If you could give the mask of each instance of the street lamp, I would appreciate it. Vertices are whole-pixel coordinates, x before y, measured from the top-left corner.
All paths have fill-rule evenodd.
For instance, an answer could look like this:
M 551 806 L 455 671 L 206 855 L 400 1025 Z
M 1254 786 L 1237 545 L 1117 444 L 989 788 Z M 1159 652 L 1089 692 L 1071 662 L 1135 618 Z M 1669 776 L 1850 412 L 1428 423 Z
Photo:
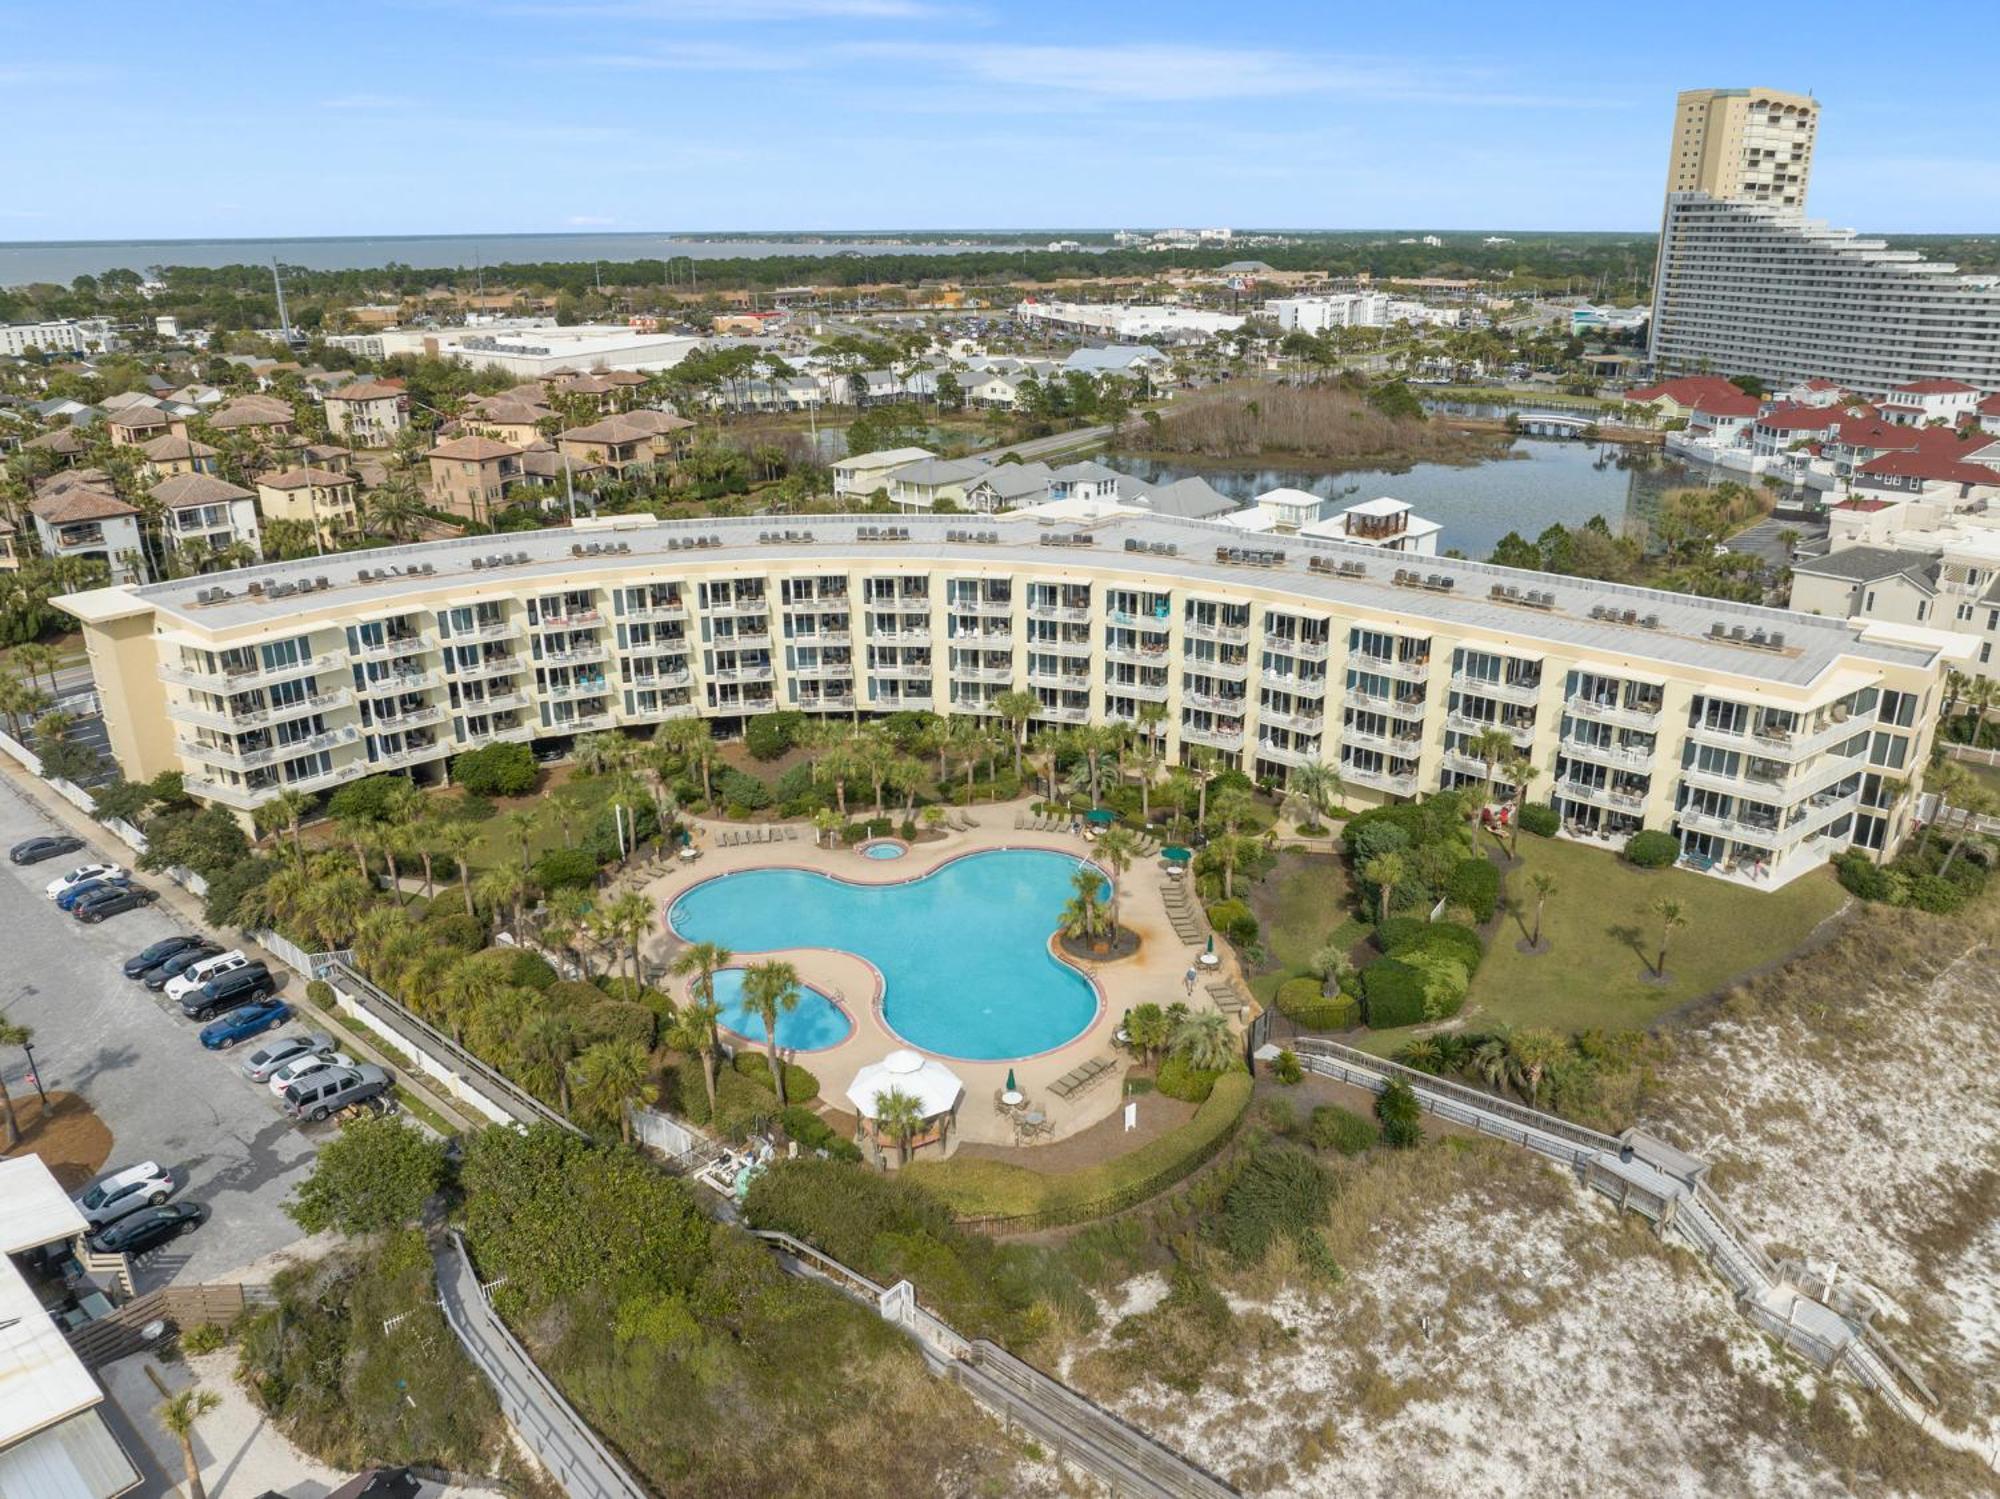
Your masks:
M 36 1089 L 42 1110 L 46 1113 L 48 1106 L 47 1096 L 40 1077 L 39 1069 L 35 1061 L 32 1040 L 23 1040 L 22 1047 L 28 1062 L 28 1077 Z

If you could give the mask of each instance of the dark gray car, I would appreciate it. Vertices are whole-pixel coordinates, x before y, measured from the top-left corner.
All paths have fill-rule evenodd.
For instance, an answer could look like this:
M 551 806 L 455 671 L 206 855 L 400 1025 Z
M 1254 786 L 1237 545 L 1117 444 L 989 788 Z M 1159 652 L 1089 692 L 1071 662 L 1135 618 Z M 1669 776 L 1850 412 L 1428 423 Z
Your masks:
M 371 1101 L 387 1093 L 394 1084 L 387 1073 L 379 1066 L 363 1063 L 350 1068 L 330 1067 L 311 1073 L 287 1089 L 284 1098 L 284 1109 L 291 1117 L 319 1121 L 348 1106 Z
M 242 1060 L 241 1069 L 245 1075 L 257 1082 L 267 1082 L 278 1068 L 295 1059 L 310 1054 L 323 1054 L 333 1051 L 333 1040 L 325 1033 L 314 1033 L 307 1035 L 293 1035 L 277 1039 L 262 1046 Z

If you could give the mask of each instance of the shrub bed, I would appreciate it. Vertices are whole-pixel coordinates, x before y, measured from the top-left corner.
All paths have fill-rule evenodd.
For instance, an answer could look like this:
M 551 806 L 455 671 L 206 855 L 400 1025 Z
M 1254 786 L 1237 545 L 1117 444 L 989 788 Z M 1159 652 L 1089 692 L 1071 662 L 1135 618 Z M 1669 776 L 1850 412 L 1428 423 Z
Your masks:
M 1219 1073 L 1193 1068 L 1182 1058 L 1170 1055 L 1159 1067 L 1156 1082 L 1156 1089 L 1164 1095 L 1188 1102 L 1201 1103 L 1210 1096 Z
M 1523 805 L 1519 812 L 1519 824 L 1522 830 L 1539 837 L 1554 837 L 1560 829 L 1560 815 L 1552 805 L 1543 802 Z
M 1672 867 L 1679 855 L 1679 845 L 1671 835 L 1659 830 L 1646 829 L 1634 834 L 1628 841 L 1623 851 L 1626 860 L 1637 867 L 1652 869 Z
M 1420 1023 L 1425 1017 L 1425 977 L 1416 969 L 1396 958 L 1385 958 L 1364 969 L 1362 976 L 1363 1012 L 1367 1025 L 1373 1029 L 1385 1029 Z
M 1453 903 L 1464 907 L 1472 913 L 1476 923 L 1483 924 L 1491 920 L 1497 907 L 1500 885 L 1500 877 L 1498 868 L 1483 857 L 1463 860 L 1454 870 L 1447 887 L 1447 894 Z
M 1320 1105 L 1313 1109 L 1307 1127 L 1308 1138 L 1316 1148 L 1334 1150 L 1344 1156 L 1355 1156 L 1375 1144 L 1378 1134 L 1377 1126 L 1364 1117 L 1338 1105 Z
M 856 1144 L 839 1136 L 824 1120 L 807 1108 L 794 1105 L 782 1109 L 778 1116 L 788 1138 L 798 1143 L 802 1150 L 823 1151 L 833 1159 L 857 1164 L 863 1159 L 862 1152 Z
M 808 1104 L 819 1096 L 820 1084 L 815 1074 L 793 1063 L 782 1062 L 787 1105 Z M 730 1064 L 738 1074 L 760 1085 L 769 1094 L 772 1082 L 767 1054 L 761 1050 L 744 1049 L 737 1052 Z
M 1302 1028 L 1313 1030 L 1342 1030 L 1352 1028 L 1359 1020 L 1359 1006 L 1353 998 L 1344 994 L 1326 995 L 1322 993 L 1320 981 L 1309 978 L 1287 980 L 1279 989 L 1276 1002 L 1280 1012 Z
M 1256 940 L 1259 930 L 1259 922 L 1242 900 L 1223 900 L 1207 907 L 1208 918 L 1214 929 L 1239 946 L 1246 946 Z
M 497 743 L 457 755 L 451 762 L 452 782 L 469 794 L 482 797 L 523 796 L 533 791 L 539 777 L 532 750 L 525 744 Z
M 1006 1162 L 966 1160 L 912 1163 L 902 1174 L 927 1186 L 961 1218 L 986 1227 L 1025 1230 L 1075 1223 L 1121 1211 L 1167 1190 L 1211 1159 L 1233 1137 L 1248 1107 L 1253 1083 L 1247 1071 L 1232 1071 L 1217 1078 L 1210 1096 L 1187 1123 L 1115 1160 L 1065 1173 L 1043 1173 Z

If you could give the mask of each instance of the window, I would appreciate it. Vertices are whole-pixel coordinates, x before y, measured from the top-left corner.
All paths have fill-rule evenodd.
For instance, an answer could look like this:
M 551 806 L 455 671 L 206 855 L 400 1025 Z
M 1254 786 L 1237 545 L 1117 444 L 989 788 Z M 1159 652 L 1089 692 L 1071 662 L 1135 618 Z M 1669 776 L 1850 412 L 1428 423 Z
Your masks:
M 1877 719 L 1883 723 L 1906 728 L 1912 726 L 1915 720 L 1918 703 L 1916 695 L 1911 693 L 1885 690 L 1882 695 Z
M 1871 764 L 1891 769 L 1904 768 L 1909 740 L 1903 736 L 1878 732 L 1874 736 L 1869 759 Z

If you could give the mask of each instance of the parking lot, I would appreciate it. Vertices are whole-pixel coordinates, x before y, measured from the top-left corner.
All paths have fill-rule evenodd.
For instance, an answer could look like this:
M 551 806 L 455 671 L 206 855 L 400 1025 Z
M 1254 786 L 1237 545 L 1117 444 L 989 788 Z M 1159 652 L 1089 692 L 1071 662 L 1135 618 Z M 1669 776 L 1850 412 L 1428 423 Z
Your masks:
M 237 1063 L 254 1045 L 211 1054 L 197 1041 L 198 1024 L 183 1019 L 171 1002 L 122 977 L 121 961 L 152 941 L 185 929 L 173 914 L 159 907 L 130 911 L 93 926 L 77 923 L 43 896 L 45 883 L 77 864 L 102 860 L 131 864 L 123 845 L 104 835 L 85 853 L 24 867 L 0 861 L 0 929 L 5 935 L 0 1011 L 33 1029 L 35 1056 L 44 1087 L 81 1093 L 115 1137 L 107 1169 L 153 1159 L 186 1175 L 177 1200 L 198 1202 L 211 1213 L 202 1227 L 138 1261 L 140 1291 L 171 1282 L 219 1281 L 302 1238 L 280 1207 L 310 1167 L 316 1141 L 329 1127 L 302 1130 L 286 1119 L 269 1089 L 244 1079 Z M 7 780 L 0 780 L 0 849 L 32 836 L 60 831 Z M 37 1107 L 21 1050 L 0 1050 L 0 1070 L 26 1123 Z M 302 1002 L 295 978 L 280 991 L 289 1003 Z M 142 884 L 165 886 L 164 878 L 140 874 Z M 303 1028 L 296 1021 L 272 1035 Z

